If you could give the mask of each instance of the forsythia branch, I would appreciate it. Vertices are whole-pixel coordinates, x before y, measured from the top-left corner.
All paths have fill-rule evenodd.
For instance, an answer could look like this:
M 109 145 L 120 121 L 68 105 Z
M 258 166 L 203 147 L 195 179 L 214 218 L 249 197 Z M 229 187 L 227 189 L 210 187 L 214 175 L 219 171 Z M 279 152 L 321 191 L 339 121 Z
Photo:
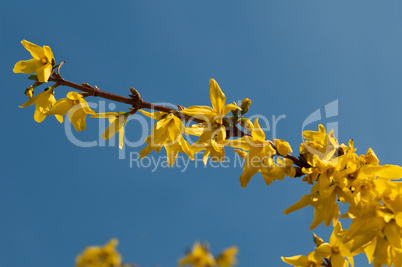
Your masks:
M 108 119 L 110 124 L 101 137 L 107 140 L 119 132 L 119 148 L 123 146 L 124 128 L 129 116 L 139 111 L 144 115 L 156 120 L 152 133 L 144 141 L 148 144 L 140 153 L 141 159 L 153 151 L 160 152 L 162 147 L 166 149 L 168 165 L 173 166 L 179 152 L 184 153 L 193 161 L 194 154 L 204 151 L 203 162 L 207 164 L 208 159 L 218 162 L 225 160 L 225 146 L 233 149 L 244 161 L 243 171 L 239 178 L 241 187 L 245 188 L 253 176 L 260 172 L 267 186 L 276 180 L 282 180 L 286 177 L 299 177 L 304 176 L 302 180 L 312 185 L 310 193 L 302 196 L 300 200 L 285 210 L 285 215 L 309 205 L 314 208 L 314 218 L 309 229 L 313 229 L 322 223 L 326 226 L 333 225 L 333 231 L 328 243 L 324 243 L 322 239 L 314 235 L 315 249 L 307 255 L 300 255 L 289 257 L 282 257 L 282 261 L 297 267 L 323 266 L 328 267 L 346 267 L 354 264 L 353 256 L 365 252 L 369 262 L 377 266 L 389 266 L 402 267 L 402 167 L 395 165 L 380 165 L 379 160 L 371 148 L 363 155 L 356 154 L 353 139 L 346 144 L 339 144 L 332 130 L 328 132 L 323 125 L 319 125 L 318 131 L 302 131 L 304 140 L 301 144 L 298 158 L 292 155 L 293 151 L 289 143 L 281 139 L 266 140 L 266 136 L 257 118 L 253 122 L 245 116 L 252 101 L 246 97 L 239 106 L 235 102 L 226 104 L 226 96 L 214 79 L 210 79 L 210 94 L 211 106 L 192 106 L 185 108 L 181 106 L 175 109 L 153 104 L 143 100 L 137 90 L 130 88 L 131 93 L 128 97 L 112 94 L 85 83 L 80 85 L 63 79 L 60 74 L 60 69 L 64 62 L 56 65 L 51 49 L 47 46 L 40 47 L 23 39 L 22 44 L 34 58 L 30 60 L 17 62 L 13 72 L 30 74 L 36 71 L 35 83 L 24 91 L 30 99 L 19 107 L 24 108 L 35 104 L 34 120 L 41 123 L 48 115 L 54 115 L 59 122 L 63 123 L 63 116 L 67 115 L 77 131 L 85 131 L 87 114 L 93 118 Z M 193 249 L 177 262 L 179 266 L 207 267 L 230 267 L 236 263 L 237 248 L 233 247 L 223 251 L 217 258 L 212 255 L 207 245 L 195 243 Z M 120 254 L 115 249 L 118 240 L 113 240 L 103 247 L 88 247 L 77 259 L 77 267 L 122 267 Z M 91 109 L 84 98 L 90 96 L 103 98 L 130 105 L 129 111 L 97 113 Z M 70 87 L 82 92 L 69 92 L 66 97 L 55 101 L 54 92 L 58 86 Z M 49 81 L 56 83 L 33 97 L 34 88 Z M 342 229 L 340 219 L 352 219 L 349 229 Z M 191 144 L 184 138 L 185 134 L 198 136 L 198 141 Z M 346 214 L 340 214 L 339 204 L 349 205 Z M 186 127 L 182 121 L 190 121 L 196 123 Z M 143 111 L 150 108 L 153 112 Z

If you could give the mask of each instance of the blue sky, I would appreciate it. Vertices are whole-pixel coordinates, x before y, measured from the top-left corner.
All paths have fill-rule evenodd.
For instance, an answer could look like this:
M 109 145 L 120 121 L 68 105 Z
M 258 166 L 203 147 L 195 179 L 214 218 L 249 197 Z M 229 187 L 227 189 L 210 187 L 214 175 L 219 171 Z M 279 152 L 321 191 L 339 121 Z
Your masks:
M 337 125 L 340 143 L 353 139 L 360 155 L 372 147 L 383 164 L 401 164 L 402 152 L 401 100 L 402 68 L 401 1 L 115 1 L 6 1 L 0 4 L 1 82 L 3 91 L 2 112 L 0 202 L 0 250 L 1 266 L 73 266 L 75 257 L 86 246 L 104 244 L 114 237 L 120 239 L 119 249 L 125 262 L 132 262 L 145 266 L 175 266 L 176 262 L 195 241 L 209 241 L 214 254 L 231 245 L 239 246 L 239 266 L 287 266 L 279 257 L 306 254 L 314 248 L 309 228 L 314 210 L 307 208 L 286 216 L 282 212 L 311 189 L 299 179 L 277 181 L 267 187 L 258 173 L 244 190 L 237 180 L 242 171 L 240 167 L 220 168 L 204 167 L 199 163 L 190 163 L 188 168 L 160 168 L 156 170 L 130 165 L 129 157 L 144 148 L 125 147 L 125 159 L 119 159 L 119 149 L 108 145 L 85 148 L 74 145 L 66 134 L 65 128 L 52 117 L 39 124 L 33 120 L 33 108 L 18 108 L 26 99 L 23 93 L 29 82 L 24 74 L 12 74 L 12 68 L 17 61 L 31 58 L 19 42 L 23 39 L 51 47 L 57 62 L 66 61 L 62 69 L 63 78 L 78 83 L 85 82 L 98 85 L 100 89 L 121 95 L 128 95 L 128 87 L 136 87 L 145 101 L 189 105 L 209 105 L 209 78 L 215 78 L 226 95 L 227 102 L 238 101 L 247 97 L 253 101 L 248 115 L 265 115 L 269 120 L 268 138 L 273 138 L 272 116 L 282 116 L 275 131 L 276 137 L 287 140 L 297 154 L 300 142 L 303 122 L 316 110 L 321 110 L 322 120 L 307 125 L 306 129 L 316 130 L 318 123 Z M 80 141 L 100 140 L 99 119 L 87 119 L 87 131 L 73 134 Z M 140 141 L 143 129 L 139 121 L 132 120 L 127 126 L 126 134 L 129 141 Z M 325 105 L 338 100 L 335 116 L 325 118 Z M 314 232 L 328 239 L 331 230 L 321 225 Z M 56 98 L 63 98 L 70 89 L 57 87 Z M 356 257 L 356 266 L 368 266 L 365 256 Z M 116 111 L 125 111 L 126 105 L 117 105 Z M 87 99 L 95 105 L 100 99 Z M 227 156 L 234 157 L 233 151 L 227 150 Z

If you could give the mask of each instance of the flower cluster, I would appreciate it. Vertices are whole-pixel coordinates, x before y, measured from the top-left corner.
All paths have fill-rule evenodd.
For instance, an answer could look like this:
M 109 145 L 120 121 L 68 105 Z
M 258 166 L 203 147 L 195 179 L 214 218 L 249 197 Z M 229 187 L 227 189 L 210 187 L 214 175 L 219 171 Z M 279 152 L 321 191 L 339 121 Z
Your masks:
M 76 263 L 75 267 L 120 267 L 122 262 L 120 254 L 115 250 L 116 245 L 117 247 L 118 242 L 116 239 L 112 239 L 109 243 L 102 247 L 95 246 L 91 247 L 87 247 L 82 254 L 78 255 L 76 259 Z
M 328 227 L 332 221 L 335 226 L 330 243 L 318 246 L 314 253 L 307 256 L 308 260 L 322 265 L 322 257 L 331 260 L 332 266 L 339 267 L 344 266 L 344 256 L 353 264 L 352 256 L 364 252 L 370 263 L 374 262 L 374 266 L 390 265 L 402 266 L 402 184 L 399 180 L 402 176 L 402 167 L 394 165 L 379 165 L 379 161 L 373 150 L 369 149 L 365 155 L 356 155 L 352 139 L 347 145 L 339 145 L 332 132 L 327 133 L 321 124 L 318 131 L 305 131 L 303 135 L 306 141 L 301 144 L 300 157 L 312 167 L 301 169 L 306 175 L 303 180 L 313 185 L 310 193 L 302 197 L 300 201 L 285 210 L 286 214 L 309 205 L 314 207 L 314 218 L 310 228 L 311 230 L 323 222 Z M 284 258 L 285 262 L 298 266 L 308 266 L 299 264 L 307 259 L 298 255 L 297 258 Z M 342 230 L 338 218 L 353 219 L 348 230 Z M 347 212 L 341 216 L 337 201 L 350 205 Z M 314 260 L 317 256 L 321 261 Z
M 177 262 L 179 267 L 185 266 L 200 267 L 230 267 L 238 263 L 235 257 L 238 251 L 237 247 L 232 247 L 228 248 L 221 252 L 218 256 L 214 257 L 211 253 L 208 244 L 201 244 L 197 242 L 194 245 L 192 250 L 187 253 L 187 255 L 182 258 Z

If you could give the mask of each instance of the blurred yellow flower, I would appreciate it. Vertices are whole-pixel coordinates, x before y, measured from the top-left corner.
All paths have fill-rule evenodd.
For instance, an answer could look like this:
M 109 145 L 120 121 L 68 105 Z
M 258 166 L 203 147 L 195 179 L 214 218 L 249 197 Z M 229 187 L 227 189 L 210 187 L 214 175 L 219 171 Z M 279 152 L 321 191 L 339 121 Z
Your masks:
M 103 247 L 93 246 L 95 247 L 87 247 L 82 254 L 78 255 L 76 259 L 76 263 L 75 267 L 117 267 L 121 265 L 121 257 L 119 253 L 114 249 L 118 244 L 117 239 L 113 239 Z
M 238 248 L 234 246 L 229 248 L 228 248 L 221 252 L 221 254 L 216 258 L 216 262 L 219 267 L 230 267 L 237 264 L 236 254 L 238 253 Z
M 210 252 L 208 248 L 204 246 L 197 242 L 196 242 L 193 247 L 192 251 L 178 261 L 178 265 L 179 267 L 183 266 L 202 267 L 209 267 L 216 266 L 216 262 L 213 256 Z

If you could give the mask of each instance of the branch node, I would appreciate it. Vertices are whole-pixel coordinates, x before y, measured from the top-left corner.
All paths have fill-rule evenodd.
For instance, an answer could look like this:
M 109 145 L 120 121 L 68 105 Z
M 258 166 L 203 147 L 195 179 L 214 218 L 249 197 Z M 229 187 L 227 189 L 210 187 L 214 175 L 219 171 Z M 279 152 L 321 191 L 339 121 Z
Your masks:
M 96 86 L 98 85 L 94 85 L 94 90 L 92 96 L 96 97 L 97 96 L 97 92 L 101 90 Z
M 130 89 L 129 89 L 132 94 L 128 95 L 133 99 L 133 105 L 132 103 L 133 108 L 129 110 L 131 110 L 130 114 L 132 115 L 136 113 L 140 108 L 141 110 L 142 100 L 140 94 L 136 89 L 131 87 Z

